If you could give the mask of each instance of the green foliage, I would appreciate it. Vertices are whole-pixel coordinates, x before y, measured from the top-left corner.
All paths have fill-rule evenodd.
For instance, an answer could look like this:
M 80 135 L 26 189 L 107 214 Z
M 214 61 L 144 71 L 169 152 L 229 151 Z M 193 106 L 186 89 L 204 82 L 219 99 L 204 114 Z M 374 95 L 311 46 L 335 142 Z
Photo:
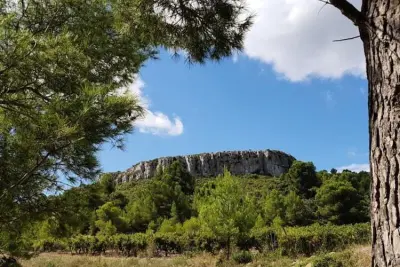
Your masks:
M 329 255 L 326 255 L 319 257 L 313 262 L 313 266 L 316 267 L 345 267 L 341 261 Z
M 252 254 L 248 251 L 242 251 L 235 253 L 232 257 L 235 262 L 241 264 L 246 264 L 252 262 L 253 258 Z
M 278 248 L 278 238 L 277 231 L 271 228 L 264 227 L 262 228 L 253 228 L 250 235 L 250 239 L 252 240 L 253 244 L 251 247 L 255 248 L 261 252 L 264 251 L 270 251 L 274 250 Z
M 222 248 L 226 248 L 227 245 L 225 241 L 215 237 L 212 233 L 202 230 L 200 230 L 191 235 L 184 231 L 176 232 L 160 232 L 154 233 L 118 234 L 111 237 L 99 236 L 78 235 L 72 238 L 66 240 L 62 239 L 53 239 L 43 240 L 36 242 L 35 247 L 37 252 L 52 251 L 60 251 L 69 249 L 72 253 L 79 254 L 88 254 L 97 255 L 106 253 L 106 251 L 114 251 L 123 256 L 137 256 L 139 252 L 143 252 L 154 244 L 157 255 L 162 254 L 166 256 L 177 253 L 207 251 L 213 253 Z M 285 232 L 266 227 L 262 228 L 256 229 L 246 236 L 241 236 L 237 241 L 242 243 L 243 247 L 238 244 L 238 248 L 246 251 L 253 248 L 258 249 L 260 252 L 275 251 L 288 256 L 295 256 L 304 255 L 309 256 L 316 253 L 324 253 L 342 249 L 350 245 L 359 244 L 365 244 L 369 242 L 369 224 L 357 224 L 353 225 L 340 226 L 328 225 L 315 225 L 303 227 L 287 227 Z M 249 259 L 247 252 L 242 252 L 234 256 L 234 260 L 241 261 Z
M 95 226 L 100 230 L 97 232 L 97 236 L 105 236 L 103 237 L 115 235 L 117 232 L 117 227 L 114 225 L 113 225 L 112 221 L 106 221 L 98 220 L 95 222 Z
M 266 224 L 262 216 L 259 214 L 256 219 L 254 226 L 253 225 L 252 231 L 256 231 L 262 229 L 266 226 Z
M 184 243 L 185 243 L 182 237 L 174 233 L 156 233 L 154 237 L 154 242 L 155 244 L 157 249 L 161 251 L 164 251 L 166 257 L 170 253 L 180 253 L 182 252 L 184 247 Z
M 187 176 L 179 162 L 175 162 L 172 167 L 158 173 L 155 179 L 133 182 L 116 186 L 110 185 L 108 176 L 101 182 L 68 190 L 62 195 L 49 197 L 49 204 L 63 206 L 63 211 L 47 217 L 24 230 L 24 239 L 18 239 L 18 247 L 24 244 L 27 252 L 32 244 L 38 251 L 49 250 L 54 242 L 66 238 L 85 236 L 90 245 L 82 246 L 77 253 L 103 253 L 102 249 L 117 251 L 122 255 L 134 255 L 138 252 L 130 238 L 131 234 L 141 232 L 150 248 L 155 247 L 153 251 L 165 254 L 182 252 L 207 251 L 213 253 L 221 249 L 230 252 L 235 248 L 242 250 L 256 249 L 262 252 L 279 250 L 287 254 L 306 254 L 316 250 L 327 251 L 331 248 L 341 247 L 347 237 L 337 234 L 333 225 L 300 228 L 296 227 L 315 223 L 343 223 L 336 220 L 329 221 L 329 218 L 345 218 L 341 214 L 347 216 L 353 213 L 344 209 L 325 209 L 330 211 L 330 217 L 322 216 L 323 208 L 336 205 L 335 198 L 343 195 L 337 194 L 337 187 L 331 184 L 345 185 L 354 191 L 352 184 L 359 187 L 358 198 L 347 204 L 361 214 L 365 211 L 363 199 L 370 191 L 361 191 L 367 180 L 363 173 L 358 174 L 349 172 L 332 174 L 322 171 L 317 174 L 322 183 L 315 198 L 306 198 L 293 191 L 281 189 L 284 183 L 272 186 L 271 182 L 276 183 L 276 178 L 256 177 L 246 179 L 234 177 L 228 173 L 216 179 L 199 179 L 196 183 L 181 181 L 193 179 Z M 367 217 L 349 217 L 348 223 L 367 221 Z M 331 234 L 332 243 L 327 243 L 321 229 Z M 193 194 L 185 194 L 182 190 L 182 186 L 186 186 L 187 191 Z M 350 243 L 357 242 L 350 238 Z M 330 200 L 324 203 L 323 199 Z
M 312 220 L 313 215 L 306 206 L 303 199 L 300 198 L 294 191 L 290 191 L 288 195 L 284 197 L 286 198 L 284 199 L 285 213 L 285 217 L 284 217 L 287 225 L 293 226 L 298 225 L 304 225 L 308 223 L 308 222 Z
M 68 246 L 68 245 L 65 241 L 61 239 L 50 238 L 48 239 L 41 239 L 34 242 L 32 246 L 35 252 L 52 252 L 63 251 L 67 250 Z
M 136 198 L 130 201 L 126 207 L 127 217 L 131 226 L 134 231 L 143 231 L 147 228 L 148 224 L 156 218 L 157 214 L 157 208 L 155 203 L 153 200 L 153 195 L 145 189 L 138 194 Z
M 173 162 L 170 166 L 163 171 L 159 172 L 154 179 L 146 183 L 139 184 L 132 189 L 125 193 L 128 189 L 121 191 L 128 196 L 129 201 L 126 208 L 127 217 L 130 223 L 132 230 L 137 231 L 144 231 L 151 221 L 155 221 L 159 218 L 168 218 L 172 217 L 177 222 L 181 222 L 190 217 L 192 212 L 191 205 L 192 194 L 194 190 L 194 178 L 190 176 L 187 171 L 183 170 L 180 162 Z
M 98 183 L 90 185 L 84 185 L 79 187 L 75 187 L 65 191 L 64 193 L 58 196 L 52 196 L 50 199 L 50 205 L 55 207 L 56 212 L 55 217 L 59 226 L 57 236 L 66 237 L 77 234 L 85 234 L 92 228 L 94 233 L 94 224 L 96 220 L 95 210 L 105 203 L 106 197 L 102 192 L 101 186 Z
M 245 194 L 241 187 L 239 180 L 228 172 L 225 169 L 224 176 L 217 178 L 214 189 L 210 192 L 209 196 L 202 200 L 199 210 L 199 218 L 211 231 L 214 235 L 221 239 L 221 241 L 226 243 L 229 257 L 231 242 L 238 238 L 241 233 L 246 233 L 253 227 L 256 217 L 252 204 Z
M 207 1 L 183 2 L 179 5 L 172 5 L 167 1 L 158 0 L 110 1 L 96 0 L 88 2 L 55 0 L 51 1 L 0 1 L 0 38 L 4 44 L 0 48 L 0 181 L 0 232 L 7 232 L 10 240 L 1 239 L 0 250 L 9 250 L 8 242 L 19 238 L 20 230 L 32 221 L 47 216 L 45 212 L 53 212 L 43 191 L 58 191 L 66 181 L 70 183 L 80 179 L 95 179 L 100 171 L 97 153 L 103 143 L 108 142 L 122 149 L 124 135 L 132 131 L 133 122 L 144 114 L 137 97 L 123 90 L 134 79 L 145 61 L 155 57 L 159 48 L 184 49 L 189 62 L 203 63 L 207 60 L 219 60 L 242 48 L 244 35 L 251 23 L 251 17 L 246 15 L 242 1 Z M 73 229 L 72 232 L 82 232 L 86 229 Z M 106 193 L 111 190 L 109 183 L 105 188 Z
M 98 219 L 94 224 L 99 228 L 100 232 L 98 234 L 102 235 L 109 236 L 118 232 L 123 232 L 127 230 L 128 224 L 126 219 L 124 216 L 124 212 L 119 207 L 115 206 L 113 202 L 107 202 L 98 209 L 96 210 L 96 214 Z
M 362 222 L 366 220 L 365 214 L 361 205 L 361 196 L 348 180 L 341 179 L 330 179 L 323 183 L 321 187 L 317 189 L 317 193 L 315 198 L 318 209 L 318 213 L 324 220 L 338 224 L 343 224 L 355 222 Z
M 98 181 L 100 188 L 101 193 L 105 194 L 104 195 L 104 197 L 106 197 L 112 194 L 115 190 L 115 185 L 114 178 L 115 178 L 113 174 L 109 173 L 105 173 L 100 176 Z
M 288 172 L 282 175 L 282 179 L 284 180 L 287 185 L 287 189 L 295 191 L 297 194 L 301 195 L 306 198 L 309 198 L 314 196 L 313 188 L 320 186 L 320 181 L 317 176 L 316 172 L 316 168 L 312 162 L 308 162 L 294 161 L 288 171 Z
M 267 194 L 265 201 L 264 208 L 264 212 L 266 221 L 270 224 L 272 224 L 273 220 L 278 217 L 282 219 L 283 218 L 285 217 L 285 205 L 284 198 L 281 192 L 280 192 L 276 190 L 273 190 Z
M 136 257 L 139 251 L 143 251 L 147 248 L 148 244 L 150 238 L 144 234 L 140 233 L 139 233 L 131 235 L 127 235 L 121 234 L 113 236 L 112 241 L 113 239 L 113 245 L 118 249 L 119 253 L 125 256 L 132 256 Z
M 159 179 L 161 179 L 171 186 L 174 186 L 179 185 L 182 192 L 186 195 L 191 195 L 194 193 L 195 181 L 194 177 L 191 176 L 179 161 L 174 161 L 171 165 L 167 167 L 164 171 L 159 174 L 160 175 Z
M 172 218 L 171 219 L 167 219 L 163 220 L 158 231 L 158 232 L 163 233 L 180 232 L 182 227 L 180 223 L 177 223 L 176 219 Z
M 345 225 L 341 226 L 327 225 L 323 226 L 319 225 L 315 225 L 303 227 L 292 227 L 286 228 L 286 232 L 278 234 L 278 239 L 279 247 L 283 255 L 288 255 L 290 256 L 302 254 L 309 256 L 317 252 L 329 252 L 338 249 L 342 249 L 351 244 L 362 244 L 370 241 L 370 224 L 356 224 L 354 225 Z

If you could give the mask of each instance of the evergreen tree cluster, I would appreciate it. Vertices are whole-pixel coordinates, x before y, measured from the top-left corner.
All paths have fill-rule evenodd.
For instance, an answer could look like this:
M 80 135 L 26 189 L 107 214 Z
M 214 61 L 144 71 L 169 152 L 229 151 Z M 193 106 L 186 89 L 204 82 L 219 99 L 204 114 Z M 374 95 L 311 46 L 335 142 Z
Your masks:
M 299 227 L 330 227 L 351 224 L 364 223 L 369 220 L 369 193 L 370 175 L 365 172 L 356 173 L 349 171 L 338 172 L 316 171 L 313 163 L 296 161 L 287 172 L 280 177 L 269 177 L 254 175 L 239 177 L 232 176 L 228 171 L 216 178 L 199 178 L 195 180 L 183 167 L 180 162 L 176 161 L 163 171 L 159 171 L 156 176 L 151 179 L 115 185 L 111 174 L 103 174 L 97 182 L 68 190 L 57 196 L 49 196 L 47 200 L 55 210 L 47 213 L 44 219 L 34 222 L 24 229 L 24 239 L 36 242 L 38 247 L 44 248 L 42 240 L 79 240 L 77 244 L 83 243 L 82 235 L 101 243 L 105 240 L 118 248 L 118 242 L 129 242 L 135 240 L 137 234 L 146 234 L 148 238 L 147 243 L 154 242 L 161 251 L 179 252 L 185 247 L 210 250 L 220 247 L 225 248 L 228 254 L 234 246 L 243 248 L 260 247 L 276 248 L 279 235 L 280 243 L 289 247 L 289 241 L 294 243 L 300 232 L 293 230 Z M 295 240 L 290 239 L 288 232 L 294 233 Z M 317 228 L 311 232 L 327 231 Z M 120 252 L 131 255 L 131 252 Z

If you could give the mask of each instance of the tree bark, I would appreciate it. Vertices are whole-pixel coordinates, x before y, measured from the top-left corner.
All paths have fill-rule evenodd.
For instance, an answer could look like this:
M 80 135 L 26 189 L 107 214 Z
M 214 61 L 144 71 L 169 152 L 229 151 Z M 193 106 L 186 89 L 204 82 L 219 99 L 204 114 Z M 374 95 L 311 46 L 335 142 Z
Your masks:
M 399 187 L 400 171 L 400 0 L 363 0 L 360 12 L 346 0 L 329 0 L 330 4 L 337 8 L 359 28 L 361 38 L 363 42 L 366 61 L 368 83 L 369 133 L 370 157 L 370 172 L 372 177 L 371 194 L 371 219 L 372 241 L 372 267 L 400 267 L 400 205 L 399 201 L 400 195 Z
M 399 188 L 400 154 L 400 33 L 400 0 L 369 0 L 364 1 L 362 11 L 369 24 L 369 28 L 360 26 L 360 32 L 364 47 L 367 69 L 369 98 L 368 96 L 369 116 L 370 169 L 372 178 L 371 197 L 372 258 L 372 267 L 400 266 L 400 207 L 399 199 L 400 195 Z

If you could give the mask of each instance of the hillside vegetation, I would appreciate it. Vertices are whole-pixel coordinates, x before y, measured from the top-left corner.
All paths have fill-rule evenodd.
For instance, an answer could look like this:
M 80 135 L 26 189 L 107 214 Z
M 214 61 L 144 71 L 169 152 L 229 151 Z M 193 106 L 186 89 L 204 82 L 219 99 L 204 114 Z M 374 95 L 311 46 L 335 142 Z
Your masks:
M 50 252 L 69 252 L 73 254 L 142 257 L 149 258 L 204 253 L 208 253 L 222 261 L 249 262 L 256 259 L 258 255 L 279 255 L 280 260 L 286 257 L 293 259 L 300 256 L 308 257 L 317 254 L 339 251 L 356 244 L 366 244 L 370 241 L 369 210 L 369 190 L 370 178 L 367 172 L 356 173 L 347 171 L 338 174 L 336 170 L 316 172 L 313 163 L 296 161 L 285 175 L 276 178 L 253 175 L 234 177 L 227 170 L 222 176 L 211 179 L 193 179 L 177 161 L 151 179 L 118 185 L 114 184 L 112 174 L 103 174 L 97 183 L 69 189 L 60 195 L 48 197 L 49 211 L 22 231 L 22 238 L 9 244 L 11 252 L 13 246 L 25 247 L 26 254 Z

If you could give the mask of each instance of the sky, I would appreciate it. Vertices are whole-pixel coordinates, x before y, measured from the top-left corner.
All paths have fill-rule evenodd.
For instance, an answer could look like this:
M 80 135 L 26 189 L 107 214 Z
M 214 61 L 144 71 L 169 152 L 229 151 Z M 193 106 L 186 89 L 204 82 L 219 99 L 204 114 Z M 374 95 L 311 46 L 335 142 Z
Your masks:
M 137 95 L 147 111 L 145 117 L 136 123 L 134 132 L 126 136 L 126 148 L 122 151 L 105 144 L 99 156 L 103 171 L 122 171 L 141 161 L 160 157 L 235 150 L 254 150 L 277 149 L 293 155 L 298 160 L 313 162 L 318 170 L 335 168 L 357 171 L 368 170 L 368 138 L 367 83 L 365 73 L 365 60 L 360 39 L 342 42 L 332 40 L 358 36 L 356 27 L 332 7 L 315 0 L 252 0 L 247 3 L 249 10 L 256 15 L 253 26 L 246 35 L 243 51 L 217 63 L 209 62 L 205 65 L 187 65 L 183 59 L 176 59 L 167 51 L 162 51 L 158 60 L 148 61 L 131 85 L 125 89 Z M 351 1 L 356 7 L 360 7 L 360 0 Z

